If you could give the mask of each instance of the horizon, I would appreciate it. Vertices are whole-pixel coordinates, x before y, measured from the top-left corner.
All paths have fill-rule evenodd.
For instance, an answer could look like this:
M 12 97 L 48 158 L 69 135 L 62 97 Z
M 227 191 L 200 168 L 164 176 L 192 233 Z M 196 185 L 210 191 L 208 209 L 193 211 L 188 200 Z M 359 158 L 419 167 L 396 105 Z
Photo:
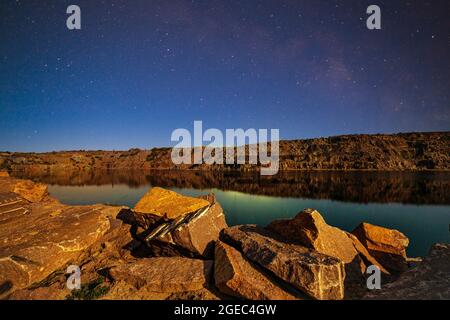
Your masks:
M 138 0 L 131 3 L 123 0 L 96 2 L 81 0 L 75 2 L 81 9 L 81 30 L 68 30 L 66 23 L 68 2 L 52 0 L 29 2 L 18 0 L 0 3 L 3 18 L 0 24 L 2 31 L 2 54 L 0 60 L 0 149 L 12 152 L 50 152 L 54 150 L 128 150 L 132 148 L 148 149 L 158 146 L 172 146 L 171 133 L 178 128 L 192 128 L 193 120 L 202 120 L 207 128 L 280 129 L 280 140 L 294 140 L 357 134 L 394 134 L 400 132 L 445 132 L 450 130 L 450 59 L 448 5 L 446 1 L 415 3 L 377 0 L 382 12 L 382 30 L 368 30 L 366 25 L 368 1 L 312 1 L 249 2 L 212 0 L 205 3 L 183 0 L 149 2 Z
M 36 151 L 22 151 L 0 150 L 0 153 L 19 153 L 29 154 L 27 153 L 36 154 L 58 153 L 71 152 L 127 152 L 131 150 L 149 151 L 153 149 L 170 149 L 174 147 L 170 146 L 154 146 L 149 148 L 133 146 L 127 149 L 66 149 L 58 150 Z M 337 137 L 354 136 L 394 136 L 398 135 L 421 134 L 441 134 L 450 133 L 450 129 L 449 131 L 413 131 L 407 132 L 385 133 L 376 133 L 370 134 L 362 133 L 344 134 L 329 136 L 324 136 L 309 138 L 287 139 L 279 139 L 278 142 L 288 142 L 303 141 L 321 139 L 325 139 Z M 228 146 L 213 146 L 216 147 L 228 148 Z M 207 144 L 203 144 L 202 147 L 208 146 Z M 233 147 L 238 147 L 242 145 L 236 145 Z M 250 144 L 245 143 L 245 147 Z M 191 148 L 196 148 L 199 146 L 194 146 Z

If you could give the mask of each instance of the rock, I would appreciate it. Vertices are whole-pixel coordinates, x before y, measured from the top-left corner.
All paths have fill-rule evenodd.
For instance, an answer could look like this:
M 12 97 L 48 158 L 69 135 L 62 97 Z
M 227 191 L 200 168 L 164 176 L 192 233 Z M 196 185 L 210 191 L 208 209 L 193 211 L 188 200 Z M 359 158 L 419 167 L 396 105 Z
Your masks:
M 18 290 L 12 293 L 8 298 L 8 300 L 64 300 L 65 298 L 70 292 L 67 288 L 66 290 L 47 287 L 42 287 L 34 289 L 24 289 Z
M 172 220 L 162 219 L 157 219 L 158 216 L 151 214 L 146 214 L 149 219 L 144 219 L 143 214 L 135 212 L 135 219 L 127 219 L 130 221 L 134 221 L 146 230 L 139 235 L 146 242 L 153 252 L 175 252 L 179 251 L 183 256 L 190 256 L 186 253 L 181 252 L 186 250 L 196 256 L 201 256 L 208 258 L 213 255 L 214 247 L 214 242 L 219 238 L 219 234 L 221 230 L 227 227 L 222 207 L 215 199 L 214 195 L 207 195 L 202 199 L 207 205 L 201 210 L 181 215 L 177 218 Z M 180 246 L 181 251 L 170 245 Z M 153 224 L 149 223 L 153 220 Z M 164 248 L 157 249 L 162 246 Z M 171 250 L 167 250 L 170 246 Z
M 409 243 L 409 239 L 404 234 L 399 231 L 369 224 L 367 223 L 361 223 L 356 229 L 352 231 L 352 234 L 356 236 L 361 243 L 366 247 L 368 252 L 385 268 L 391 273 L 400 273 L 406 271 L 408 268 L 408 264 L 406 258 L 406 248 Z
M 115 217 L 121 208 L 101 205 L 87 206 L 66 206 L 54 201 L 31 203 L 13 193 L 0 193 L 0 202 L 3 198 L 3 204 L 0 208 L 0 298 L 15 290 L 24 288 L 33 283 L 41 281 L 54 271 L 63 267 L 94 243 L 108 231 L 110 227 L 109 217 Z
M 147 213 L 160 216 L 164 216 L 171 220 L 179 217 L 196 211 L 210 204 L 207 200 L 179 195 L 174 192 L 157 187 L 153 187 L 141 198 L 134 208 L 135 211 L 142 213 Z
M 243 257 L 241 253 L 232 247 L 222 242 L 218 241 L 215 247 L 215 260 L 214 271 L 215 285 L 219 290 L 228 295 L 251 300 L 292 300 L 297 298 L 295 296 L 287 292 L 278 284 L 263 273 Z
M 147 291 L 165 293 L 170 293 L 200 290 L 208 284 L 212 274 L 213 261 L 184 258 L 185 257 L 159 257 L 155 258 L 145 258 L 132 263 L 117 266 L 110 269 L 109 274 L 114 281 L 123 281 L 135 288 L 140 290 L 144 289 Z
M 446 300 L 450 300 L 450 244 L 434 244 L 429 253 L 421 263 L 416 267 L 400 275 L 396 281 L 384 285 L 382 284 L 381 290 L 373 290 L 364 297 L 365 299 L 388 300 L 436 300 L 441 299 Z
M 318 211 L 313 209 L 304 209 L 292 219 L 275 220 L 268 225 L 267 228 L 283 237 L 286 241 L 300 244 L 324 254 L 341 260 L 345 265 L 346 277 L 345 281 L 346 297 L 352 296 L 357 288 L 365 284 L 363 274 L 365 273 L 366 267 L 354 245 L 352 240 L 347 236 L 345 232 L 335 227 L 328 225 Z
M 25 199 L 31 202 L 39 202 L 43 200 L 48 194 L 48 190 L 47 186 L 43 184 L 37 183 L 28 180 L 24 180 L 16 183 L 14 187 L 13 192 L 19 195 Z
M 201 215 L 190 220 L 176 228 L 170 233 L 174 243 L 195 253 L 208 258 L 213 253 L 214 247 L 214 242 L 219 239 L 220 231 L 227 227 L 223 210 L 218 202 L 213 202 L 208 211 Z
M 352 241 L 355 248 L 358 252 L 360 257 L 361 257 L 364 262 L 366 266 L 374 265 L 378 267 L 380 271 L 386 274 L 390 274 L 375 258 L 371 256 L 369 252 L 367 250 L 358 239 L 357 237 L 350 233 L 346 232 L 346 234 Z
M 6 171 L 0 171 L 0 177 L 9 177 L 9 173 Z
M 267 229 L 277 233 L 287 240 L 296 242 L 326 255 L 337 258 L 347 264 L 351 263 L 357 258 L 358 254 L 351 240 L 343 231 L 335 227 L 328 225 L 318 211 L 313 209 L 305 209 L 292 219 L 282 220 L 275 220 L 267 226 Z
M 199 290 L 178 292 L 156 292 L 148 290 L 145 287 L 138 289 L 124 281 L 119 281 L 112 284 L 108 293 L 101 298 L 103 300 L 202 300 L 200 301 L 209 300 L 217 300 L 227 298 L 222 296 L 210 288 L 203 288 Z
M 242 252 L 247 258 L 268 270 L 281 279 L 289 283 L 298 289 L 317 299 L 343 299 L 344 295 L 344 284 L 345 274 L 344 265 L 340 260 L 320 253 L 299 245 L 284 243 L 278 240 L 275 235 L 265 230 L 252 225 L 245 225 L 231 227 L 223 230 L 222 240 L 231 244 Z
M 11 178 L 3 175 L 0 179 L 0 193 L 3 194 L 10 193 L 14 193 L 24 199 L 30 202 L 39 202 L 44 200 L 48 195 L 48 189 L 46 185 L 34 182 L 30 180 L 23 180 Z

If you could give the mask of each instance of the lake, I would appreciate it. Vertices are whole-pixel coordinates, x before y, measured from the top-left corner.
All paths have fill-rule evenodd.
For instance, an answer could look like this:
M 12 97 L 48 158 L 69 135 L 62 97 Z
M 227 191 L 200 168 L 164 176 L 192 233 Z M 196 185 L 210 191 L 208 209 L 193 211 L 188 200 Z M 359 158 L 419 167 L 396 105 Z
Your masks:
M 196 196 L 213 192 L 224 209 L 228 225 L 245 224 L 257 224 L 263 226 L 276 219 L 293 217 L 304 208 L 313 208 L 321 212 L 327 223 L 351 232 L 361 221 L 399 230 L 409 237 L 410 243 L 407 251 L 409 256 L 424 256 L 434 242 L 450 242 L 450 173 L 444 172 L 411 173 L 389 172 L 303 172 L 283 173 L 273 177 L 263 177 L 256 174 L 246 174 L 188 171 L 135 171 L 115 170 L 113 171 L 89 171 L 52 173 L 48 172 L 31 173 L 27 172 L 16 172 L 15 176 L 49 184 L 49 193 L 63 203 L 72 205 L 102 203 L 133 207 L 142 196 L 153 186 L 163 187 L 185 195 Z

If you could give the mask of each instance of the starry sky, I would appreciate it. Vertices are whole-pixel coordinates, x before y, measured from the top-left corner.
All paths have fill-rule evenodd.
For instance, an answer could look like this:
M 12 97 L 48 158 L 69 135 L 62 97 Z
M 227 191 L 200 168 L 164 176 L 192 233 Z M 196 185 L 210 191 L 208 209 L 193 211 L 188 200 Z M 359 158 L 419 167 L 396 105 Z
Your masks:
M 174 145 L 170 140 L 172 131 L 177 128 L 193 129 L 193 120 L 202 120 L 204 128 L 278 128 L 282 139 L 295 139 L 358 133 L 389 133 L 419 131 L 450 131 L 450 2 L 446 0 L 425 1 L 373 0 L 240 0 L 113 0 L 109 1 L 91 0 L 1 0 L 0 5 L 0 151 L 42 151 L 87 149 L 124 150 L 134 147 L 145 148 Z M 68 31 L 66 8 L 73 3 L 81 7 L 82 30 Z M 382 30 L 368 30 L 366 8 L 372 4 L 380 5 L 382 14 Z

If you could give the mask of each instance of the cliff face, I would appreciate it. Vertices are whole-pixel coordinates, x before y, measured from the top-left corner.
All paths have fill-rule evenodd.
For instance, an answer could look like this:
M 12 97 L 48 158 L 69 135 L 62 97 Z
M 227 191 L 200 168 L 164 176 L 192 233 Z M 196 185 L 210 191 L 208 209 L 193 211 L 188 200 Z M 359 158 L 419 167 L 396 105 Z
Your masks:
M 438 133 L 410 133 L 390 135 L 350 135 L 304 140 L 280 141 L 280 170 L 450 170 L 450 132 Z M 258 166 L 246 165 L 174 165 L 171 160 L 171 148 L 154 148 L 150 150 L 131 149 L 127 151 L 74 151 L 43 153 L 0 153 L 0 168 L 11 170 L 37 170 L 98 169 L 185 169 L 208 170 L 234 170 L 249 171 L 256 170 Z

